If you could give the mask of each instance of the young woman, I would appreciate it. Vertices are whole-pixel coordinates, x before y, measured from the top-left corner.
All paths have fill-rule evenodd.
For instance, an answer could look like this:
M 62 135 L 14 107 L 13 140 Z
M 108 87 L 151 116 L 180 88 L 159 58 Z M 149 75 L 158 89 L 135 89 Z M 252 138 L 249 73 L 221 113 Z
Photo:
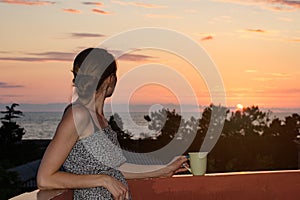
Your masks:
M 66 108 L 61 121 L 58 126 L 54 137 L 48 147 L 41 162 L 37 177 L 37 184 L 40 189 L 74 189 L 74 199 L 116 199 L 118 200 L 131 199 L 126 179 L 154 177 L 171 176 L 175 173 L 187 170 L 181 167 L 186 163 L 187 159 L 183 156 L 178 157 L 175 161 L 166 166 L 162 166 L 154 170 L 149 170 L 143 173 L 132 173 L 125 169 L 139 166 L 132 164 L 126 163 L 126 159 L 123 155 L 118 142 L 116 133 L 112 130 L 103 114 L 104 100 L 112 95 L 117 81 L 116 73 L 117 65 L 113 56 L 104 49 L 94 48 L 90 48 L 84 50 L 77 55 L 73 64 L 73 71 L 74 77 L 73 82 L 78 95 L 78 99 Z M 64 170 L 59 170 L 63 166 Z

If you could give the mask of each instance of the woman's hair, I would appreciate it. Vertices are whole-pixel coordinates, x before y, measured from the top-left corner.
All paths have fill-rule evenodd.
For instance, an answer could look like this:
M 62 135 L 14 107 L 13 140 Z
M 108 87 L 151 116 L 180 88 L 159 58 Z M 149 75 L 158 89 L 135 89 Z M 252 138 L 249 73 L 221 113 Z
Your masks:
M 72 71 L 74 76 L 73 81 L 75 87 L 76 87 L 79 98 L 83 100 L 90 100 L 94 92 L 99 88 L 100 88 L 106 78 L 107 78 L 111 75 L 116 73 L 117 67 L 116 61 L 112 54 L 108 53 L 105 49 L 95 48 L 89 48 L 82 51 L 75 57 L 73 65 L 73 69 Z

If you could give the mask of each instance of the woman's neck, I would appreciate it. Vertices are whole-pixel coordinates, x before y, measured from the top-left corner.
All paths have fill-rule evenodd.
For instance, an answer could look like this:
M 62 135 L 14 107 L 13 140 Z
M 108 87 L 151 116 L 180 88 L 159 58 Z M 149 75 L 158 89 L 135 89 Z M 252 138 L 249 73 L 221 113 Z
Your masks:
M 103 107 L 104 109 L 105 96 L 103 94 L 99 94 L 97 92 L 93 99 L 86 105 L 89 110 L 93 112 L 98 116 L 104 116 Z
M 93 99 L 89 102 L 85 104 L 85 105 L 91 114 L 94 119 L 95 122 L 98 121 L 100 127 L 103 128 L 107 127 L 108 125 L 108 123 L 104 115 L 103 110 L 104 105 L 105 97 L 100 95 L 95 95 L 95 98 L 91 98 Z

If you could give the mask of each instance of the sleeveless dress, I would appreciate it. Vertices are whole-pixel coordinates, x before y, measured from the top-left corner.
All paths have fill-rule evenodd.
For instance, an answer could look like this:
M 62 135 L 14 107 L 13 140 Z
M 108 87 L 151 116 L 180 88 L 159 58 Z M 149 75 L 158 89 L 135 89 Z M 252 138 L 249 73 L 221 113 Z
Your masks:
M 99 130 L 92 119 L 94 126 L 95 132 L 88 136 L 81 139 L 76 142 L 64 163 L 63 166 L 64 171 L 76 174 L 103 174 L 108 175 L 113 177 L 124 184 L 128 186 L 125 178 L 121 172 L 117 168 L 126 161 L 126 159 L 123 154 L 117 139 L 117 133 L 110 128 L 112 127 L 109 126 L 103 129 Z M 112 200 L 113 198 L 110 192 L 106 188 L 102 187 L 97 187 L 93 188 L 74 189 L 74 200 Z

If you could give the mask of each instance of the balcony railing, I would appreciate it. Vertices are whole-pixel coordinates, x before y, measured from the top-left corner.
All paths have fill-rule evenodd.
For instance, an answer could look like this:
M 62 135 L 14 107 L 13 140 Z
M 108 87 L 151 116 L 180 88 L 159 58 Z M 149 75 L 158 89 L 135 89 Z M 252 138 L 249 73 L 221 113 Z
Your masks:
M 129 186 L 133 200 L 163 200 L 167 199 L 178 200 L 194 200 L 203 199 L 208 200 L 223 199 L 227 200 L 241 199 L 245 200 L 262 199 L 266 200 L 271 199 L 277 199 L 300 200 L 300 170 L 292 170 L 290 171 L 273 171 L 251 172 L 230 173 L 210 174 L 203 176 L 180 175 L 168 178 L 157 178 L 133 180 L 128 180 Z M 35 199 L 40 200 L 50 199 L 57 200 L 72 200 L 72 190 L 58 191 L 41 191 L 37 190 L 30 193 L 26 193 L 16 197 L 12 200 L 24 200 L 28 199 L 33 200 Z

